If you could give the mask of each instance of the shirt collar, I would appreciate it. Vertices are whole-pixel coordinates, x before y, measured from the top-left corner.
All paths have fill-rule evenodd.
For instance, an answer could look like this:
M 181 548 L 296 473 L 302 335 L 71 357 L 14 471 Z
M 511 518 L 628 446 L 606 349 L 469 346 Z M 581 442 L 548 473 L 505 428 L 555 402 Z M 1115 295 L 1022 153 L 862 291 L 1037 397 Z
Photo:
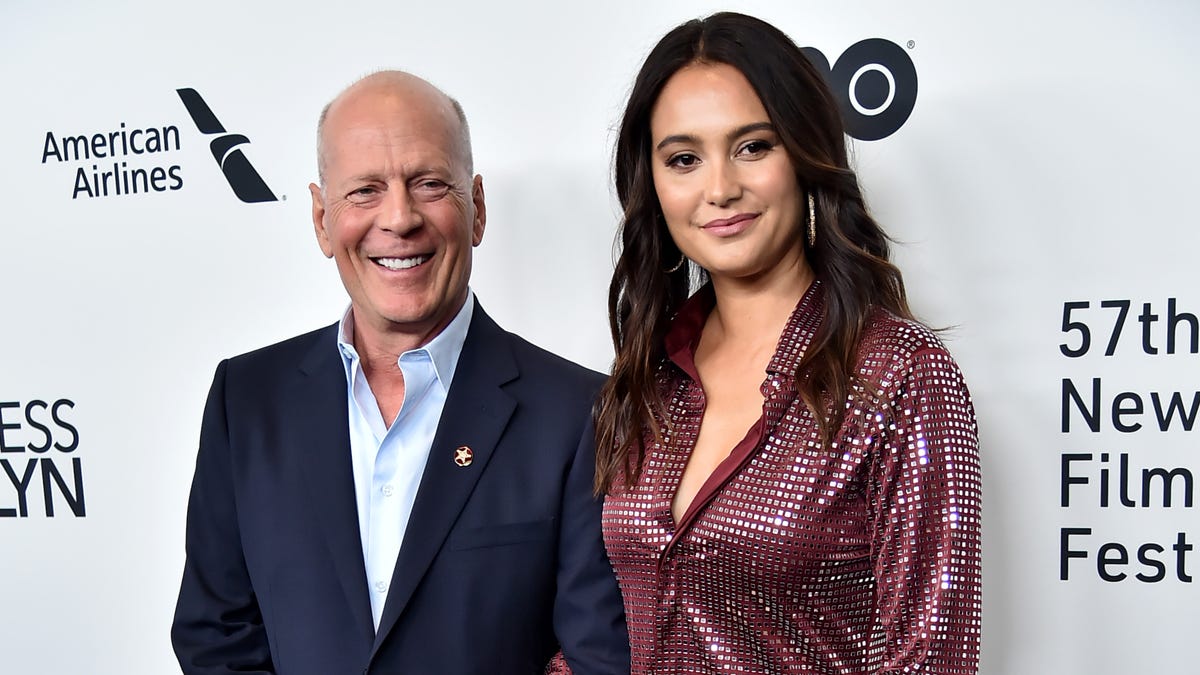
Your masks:
M 715 295 L 711 284 L 706 284 L 684 302 L 671 323 L 664 339 L 664 346 L 667 358 L 676 364 L 695 381 L 699 382 L 700 378 L 694 361 L 695 353 L 701 337 L 703 327 L 709 314 L 715 305 Z
M 820 280 L 814 280 L 798 302 L 789 319 L 766 370 L 769 373 L 795 373 L 825 314 L 824 293 Z M 664 339 L 665 356 L 698 383 L 699 377 L 695 362 L 695 355 L 707 317 L 715 305 L 715 296 L 711 284 L 706 284 L 684 302 L 674 318 Z
M 433 364 L 436 375 L 445 390 L 449 390 L 473 315 L 474 305 L 474 293 L 468 288 L 468 296 L 463 306 L 447 326 L 427 344 L 399 355 L 398 361 L 407 354 L 425 352 Z M 348 381 L 352 380 L 353 374 L 359 360 L 359 356 L 353 344 L 354 334 L 352 304 L 345 312 L 338 325 L 337 343 L 346 371 Z

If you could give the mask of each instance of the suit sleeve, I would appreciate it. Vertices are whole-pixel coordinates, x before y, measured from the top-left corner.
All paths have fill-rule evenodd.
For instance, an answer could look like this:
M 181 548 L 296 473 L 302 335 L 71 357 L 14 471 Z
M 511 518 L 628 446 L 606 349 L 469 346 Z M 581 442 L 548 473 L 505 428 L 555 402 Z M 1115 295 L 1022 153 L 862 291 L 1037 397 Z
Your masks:
M 222 362 L 217 369 L 204 412 L 196 467 L 188 508 L 186 536 L 186 562 L 171 635 L 175 651 L 184 675 L 223 675 L 231 673 L 270 675 L 274 672 L 262 617 L 242 552 L 234 492 L 225 393 L 227 362 Z
M 630 671 L 630 657 L 623 603 L 615 577 L 604 547 L 601 529 L 602 500 L 593 497 L 594 455 L 594 433 L 589 414 L 564 485 L 560 534 L 556 597 L 553 617 L 555 631 L 571 673 L 575 675 L 627 675 Z
M 873 545 L 877 609 L 886 637 L 884 662 L 879 675 L 919 672 L 931 675 L 968 675 L 977 672 L 980 634 L 980 475 L 977 430 L 971 400 L 958 367 L 944 350 L 928 349 L 916 354 L 890 404 L 890 423 L 876 465 L 872 491 Z

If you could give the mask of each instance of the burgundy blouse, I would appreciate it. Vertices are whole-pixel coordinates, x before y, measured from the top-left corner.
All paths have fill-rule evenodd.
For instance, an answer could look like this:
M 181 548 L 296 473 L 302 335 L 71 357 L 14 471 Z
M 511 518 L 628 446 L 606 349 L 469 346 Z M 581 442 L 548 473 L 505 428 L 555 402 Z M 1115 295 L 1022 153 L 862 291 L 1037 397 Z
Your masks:
M 662 444 L 650 443 L 639 482 L 627 491 L 621 477 L 604 504 L 603 528 L 607 549 L 624 595 L 635 673 L 789 673 L 853 675 L 907 673 L 958 675 L 976 673 L 980 636 L 980 479 L 976 422 L 970 397 L 957 366 L 940 341 L 925 327 L 876 310 L 865 330 L 858 355 L 855 389 L 835 441 L 827 447 L 819 442 L 816 420 L 797 394 L 793 375 L 824 314 L 823 287 L 815 281 L 792 313 L 765 374 L 763 415 L 708 480 L 677 525 L 670 508 L 705 412 L 705 396 L 695 371 L 694 352 L 713 299 L 708 288 L 687 302 L 673 323 L 666 344 L 669 360 L 661 371 L 668 404 Z

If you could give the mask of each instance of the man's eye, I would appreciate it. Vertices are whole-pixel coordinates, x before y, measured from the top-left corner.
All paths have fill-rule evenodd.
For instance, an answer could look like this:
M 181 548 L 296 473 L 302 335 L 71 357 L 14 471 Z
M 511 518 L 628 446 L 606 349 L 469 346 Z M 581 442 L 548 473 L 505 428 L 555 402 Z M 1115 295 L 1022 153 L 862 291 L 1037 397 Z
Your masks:
M 352 201 L 363 201 L 375 196 L 379 191 L 375 188 L 370 186 L 366 186 L 355 189 L 348 194 L 347 198 Z
M 426 179 L 415 183 L 412 189 L 412 194 L 416 199 L 424 201 L 432 201 L 442 199 L 449 191 L 451 186 L 444 181 L 433 179 Z

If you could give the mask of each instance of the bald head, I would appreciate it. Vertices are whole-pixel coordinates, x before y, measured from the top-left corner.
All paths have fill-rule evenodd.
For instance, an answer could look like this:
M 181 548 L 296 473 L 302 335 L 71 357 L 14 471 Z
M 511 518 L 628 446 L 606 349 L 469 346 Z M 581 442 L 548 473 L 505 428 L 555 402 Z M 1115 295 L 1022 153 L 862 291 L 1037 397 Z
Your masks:
M 421 109 L 430 115 L 443 117 L 448 129 L 452 128 L 451 136 L 456 147 L 447 149 L 459 160 L 468 177 L 473 174 L 473 161 L 469 128 L 463 109 L 458 102 L 427 81 L 404 71 L 387 70 L 377 72 L 362 78 L 349 86 L 324 107 L 320 115 L 317 129 L 318 173 L 322 187 L 324 186 L 329 148 L 326 128 L 331 118 L 337 119 L 346 109 L 386 102 L 399 103 Z

